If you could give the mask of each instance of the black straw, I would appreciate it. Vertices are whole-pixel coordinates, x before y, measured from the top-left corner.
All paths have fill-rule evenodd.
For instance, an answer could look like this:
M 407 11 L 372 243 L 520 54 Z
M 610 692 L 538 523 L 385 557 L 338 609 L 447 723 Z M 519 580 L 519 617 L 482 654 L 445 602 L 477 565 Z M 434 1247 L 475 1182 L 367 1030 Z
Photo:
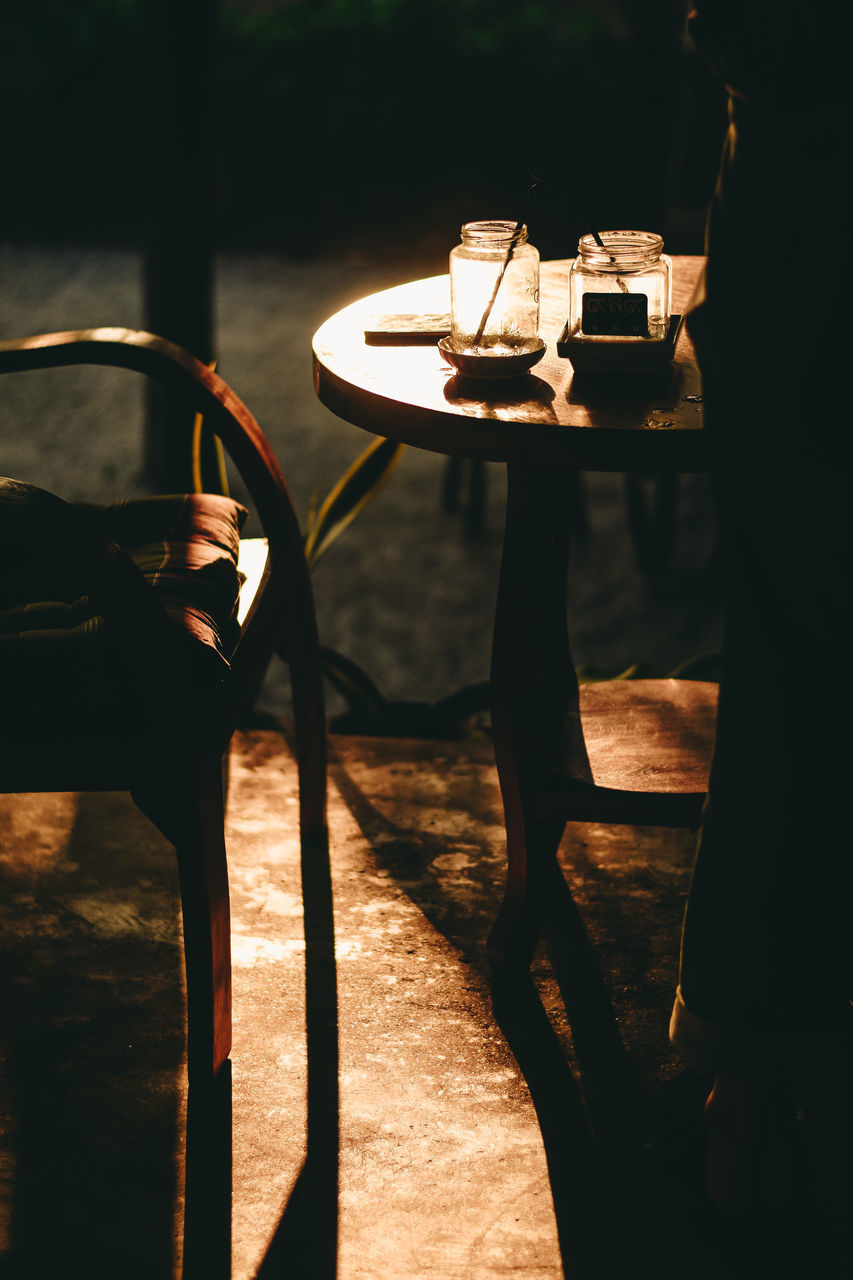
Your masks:
M 589 217 L 588 212 L 577 193 L 570 194 L 552 180 L 537 173 L 533 173 L 534 185 L 543 185 L 549 187 L 569 201 L 574 203 L 588 231 L 592 236 L 597 246 L 602 249 L 606 249 L 601 235 L 594 227 Z
M 483 314 L 474 339 L 474 348 L 478 347 L 482 339 L 493 307 L 502 282 L 527 219 L 527 210 L 532 192 L 540 185 L 541 179 L 535 174 L 531 174 L 532 181 L 527 193 L 524 212 L 514 228 L 507 253 L 490 298 Z

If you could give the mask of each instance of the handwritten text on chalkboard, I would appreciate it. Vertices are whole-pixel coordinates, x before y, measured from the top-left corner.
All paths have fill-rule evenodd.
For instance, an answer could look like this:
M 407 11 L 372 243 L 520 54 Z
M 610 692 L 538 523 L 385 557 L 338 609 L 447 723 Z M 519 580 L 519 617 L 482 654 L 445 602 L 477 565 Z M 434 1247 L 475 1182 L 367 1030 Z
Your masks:
M 642 293 L 598 293 L 588 292 L 583 295 L 581 330 L 585 336 L 615 336 L 648 337 L 648 297 Z

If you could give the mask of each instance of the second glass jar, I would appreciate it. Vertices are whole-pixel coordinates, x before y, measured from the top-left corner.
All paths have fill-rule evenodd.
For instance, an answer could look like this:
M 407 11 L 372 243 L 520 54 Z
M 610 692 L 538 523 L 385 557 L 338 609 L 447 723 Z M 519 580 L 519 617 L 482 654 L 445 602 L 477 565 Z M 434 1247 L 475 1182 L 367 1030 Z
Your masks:
M 590 233 L 580 238 L 578 245 L 578 255 L 570 268 L 568 335 L 573 338 L 595 337 L 604 340 L 661 340 L 667 337 L 671 312 L 671 261 L 663 252 L 663 239 L 655 233 L 632 231 L 600 232 L 601 246 Z
M 539 252 L 527 239 L 527 228 L 508 221 L 495 220 L 466 223 L 461 229 L 461 242 L 450 253 L 451 317 L 451 342 L 456 352 L 515 355 L 539 348 Z

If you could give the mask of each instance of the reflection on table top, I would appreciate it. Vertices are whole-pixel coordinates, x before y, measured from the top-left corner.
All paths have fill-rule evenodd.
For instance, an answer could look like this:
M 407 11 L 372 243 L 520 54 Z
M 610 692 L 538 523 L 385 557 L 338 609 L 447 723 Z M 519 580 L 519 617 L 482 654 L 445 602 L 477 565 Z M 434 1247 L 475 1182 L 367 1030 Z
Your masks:
M 533 465 L 564 465 L 596 470 L 703 471 L 701 384 L 691 343 L 683 325 L 673 363 L 661 373 L 634 375 L 579 375 L 557 352 L 557 341 L 566 322 L 570 259 L 541 264 L 540 334 L 548 344 L 544 358 L 522 379 L 485 384 L 462 379 L 445 363 L 435 345 L 376 346 L 365 343 L 364 328 L 368 317 L 377 313 L 427 314 L 449 312 L 449 277 L 445 275 L 407 283 L 362 299 L 329 318 L 316 333 L 313 341 L 315 384 L 320 400 L 341 418 L 369 431 L 438 453 L 500 461 L 518 460 Z M 673 313 L 684 313 L 703 262 L 702 257 L 673 257 Z

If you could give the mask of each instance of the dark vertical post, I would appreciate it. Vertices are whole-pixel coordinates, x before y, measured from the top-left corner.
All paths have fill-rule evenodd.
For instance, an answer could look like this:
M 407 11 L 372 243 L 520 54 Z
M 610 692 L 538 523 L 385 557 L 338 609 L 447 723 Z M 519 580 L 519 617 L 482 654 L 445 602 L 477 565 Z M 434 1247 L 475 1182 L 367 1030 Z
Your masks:
M 151 106 L 144 141 L 146 164 L 146 232 L 144 258 L 145 327 L 183 346 L 205 363 L 213 357 L 213 231 L 215 111 L 214 94 L 217 0 L 148 0 L 148 79 Z M 174 404 L 153 384 L 148 393 L 146 417 L 145 476 L 154 489 L 183 491 L 191 487 L 192 412 Z

